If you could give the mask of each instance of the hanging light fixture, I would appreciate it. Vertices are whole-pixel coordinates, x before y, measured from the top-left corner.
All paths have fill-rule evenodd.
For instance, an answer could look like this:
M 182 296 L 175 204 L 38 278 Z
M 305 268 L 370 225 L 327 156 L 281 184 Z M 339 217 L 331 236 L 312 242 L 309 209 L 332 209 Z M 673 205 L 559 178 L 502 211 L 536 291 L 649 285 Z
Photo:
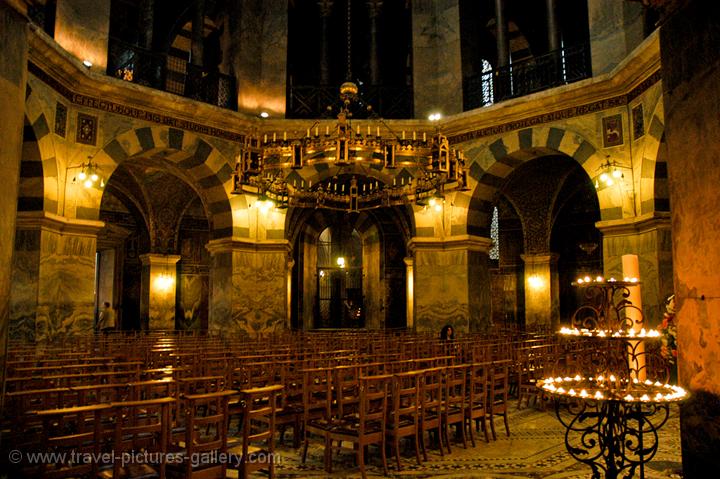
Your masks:
M 631 167 L 625 166 L 620 164 L 613 159 L 611 162 L 608 155 L 605 162 L 598 167 L 597 173 L 593 181 L 596 189 L 600 190 L 604 188 L 609 187 L 624 179 L 623 169 L 631 169 Z
M 83 163 L 78 166 L 69 167 L 68 169 L 79 168 L 80 172 L 73 178 L 73 182 L 81 182 L 85 188 L 90 188 L 95 187 L 104 188 L 105 184 L 104 178 L 99 173 L 97 163 L 93 163 L 91 157 L 88 157 L 88 164 Z
M 464 190 L 467 183 L 467 175 L 462 154 L 451 148 L 446 137 L 438 131 L 403 131 L 398 135 L 380 118 L 353 122 L 351 106 L 358 100 L 358 86 L 351 82 L 344 82 L 340 89 L 341 108 L 334 126 L 326 125 L 323 132 L 319 122 L 307 126 L 304 136 L 289 138 L 287 132 L 271 132 L 248 138 L 236 166 L 233 194 L 250 193 L 272 200 L 279 207 L 314 207 L 353 211 L 420 202 L 433 196 L 442 197 L 445 191 Z M 327 170 L 331 173 L 314 182 L 318 172 Z

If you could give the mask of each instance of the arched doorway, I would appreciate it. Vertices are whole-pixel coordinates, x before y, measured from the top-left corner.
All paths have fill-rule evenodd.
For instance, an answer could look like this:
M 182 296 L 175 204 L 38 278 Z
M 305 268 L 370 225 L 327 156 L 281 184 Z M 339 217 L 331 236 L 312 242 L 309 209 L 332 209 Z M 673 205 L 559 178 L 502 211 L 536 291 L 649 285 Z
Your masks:
M 153 329 L 152 322 L 161 316 L 167 327 L 182 330 L 200 330 L 208 328 L 209 267 L 210 259 L 205 246 L 211 238 L 210 226 L 204 205 L 199 195 L 187 180 L 175 174 L 161 163 L 145 160 L 141 162 L 128 161 L 120 165 L 108 180 L 101 202 L 100 219 L 107 224 L 98 236 L 98 302 L 108 301 L 116 305 L 120 327 L 127 330 Z M 162 308 L 157 308 L 157 271 L 165 273 L 172 279 Z M 159 261 L 162 263 L 155 273 L 152 266 Z
M 380 208 L 357 213 L 350 213 L 325 209 L 295 209 L 288 214 L 288 229 L 293 247 L 293 265 L 291 291 L 291 324 L 294 329 L 343 328 L 385 329 L 407 327 L 406 271 L 405 260 L 410 220 L 399 208 Z
M 350 230 L 347 224 L 329 226 L 322 231 L 318 240 L 317 253 L 317 290 L 315 303 L 317 310 L 315 314 L 317 321 L 316 326 L 323 328 L 360 328 L 364 326 L 363 292 L 362 283 L 363 274 L 362 255 L 362 243 L 359 233 L 354 229 Z

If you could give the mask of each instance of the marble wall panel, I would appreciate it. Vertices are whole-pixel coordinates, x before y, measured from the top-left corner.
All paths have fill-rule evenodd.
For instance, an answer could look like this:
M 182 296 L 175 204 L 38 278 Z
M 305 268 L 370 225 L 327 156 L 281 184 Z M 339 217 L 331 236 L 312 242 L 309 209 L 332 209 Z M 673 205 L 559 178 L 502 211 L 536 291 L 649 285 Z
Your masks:
M 606 277 L 614 277 L 618 279 L 623 278 L 621 258 L 625 254 L 637 254 L 639 259 L 642 301 L 646 324 L 655 327 L 661 322 L 665 308 L 665 299 L 673 293 L 672 276 L 672 259 L 668 244 L 670 233 L 668 229 L 660 229 L 645 232 L 635 235 L 603 236 L 604 273 Z
M 488 258 L 486 253 L 471 251 L 468 254 L 468 267 L 469 311 L 469 330 L 472 332 L 488 332 L 492 324 L 491 280 L 488 265 Z
M 609 72 L 623 60 L 644 38 L 643 23 L 643 9 L 642 5 L 620 0 L 588 0 L 588 9 L 592 63 L 592 71 L 594 76 Z
M 5 346 L 7 342 L 10 309 L 9 301 L 12 273 L 12 258 L 13 254 L 20 162 L 22 147 L 23 115 L 23 104 L 25 99 L 27 74 L 25 67 L 27 59 L 26 21 L 9 6 L 7 2 L 1 2 L 0 7 L 0 43 L 4 47 L 0 59 L 0 109 L 3 113 L 3 119 L 0 123 L 0 169 L 3 173 L 3 193 L 0 198 L 0 272 L 0 375 L 4 381 Z
M 15 238 L 15 253 L 13 257 L 10 296 L 9 335 L 10 339 L 31 341 L 35 339 L 36 319 L 37 310 L 40 255 L 40 230 L 17 230 Z
M 414 278 L 415 304 L 415 323 L 417 331 L 427 331 L 439 333 L 441 328 L 446 324 L 451 324 L 459 333 L 468 331 L 470 323 L 470 306 L 468 294 L 468 253 L 464 251 L 440 251 L 420 250 L 415 253 Z
M 41 243 L 39 264 L 38 308 L 36 322 L 36 337 L 37 341 L 54 340 L 77 335 L 87 334 L 93 331 L 95 312 L 95 266 L 96 238 L 69 234 L 65 235 L 53 231 L 43 230 L 41 234 Z
M 207 301 L 208 279 L 207 275 L 199 274 L 181 274 L 180 280 L 178 304 L 179 308 L 177 323 L 177 329 L 184 330 L 196 330 L 200 329 L 204 319 L 206 322 L 207 308 Z
M 286 252 L 264 252 L 260 253 L 234 251 L 233 256 L 232 287 L 233 294 L 232 315 L 232 323 L 228 332 L 236 331 L 240 334 L 245 334 L 250 336 L 279 332 L 287 328 L 286 296 L 287 264 L 287 256 Z
M 222 331 L 229 327 L 232 322 L 232 293 L 233 289 L 232 274 L 232 252 L 217 252 L 211 257 L 210 280 L 209 330 L 217 331 Z

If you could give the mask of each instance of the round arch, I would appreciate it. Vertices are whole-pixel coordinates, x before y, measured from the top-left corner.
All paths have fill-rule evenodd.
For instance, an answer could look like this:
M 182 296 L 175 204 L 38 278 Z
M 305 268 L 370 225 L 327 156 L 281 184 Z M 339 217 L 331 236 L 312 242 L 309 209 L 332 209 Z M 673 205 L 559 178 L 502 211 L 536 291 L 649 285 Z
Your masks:
M 489 143 L 485 141 L 474 141 L 458 145 L 466 153 L 470 193 L 463 203 L 467 204 L 466 213 L 467 233 L 489 238 L 494 198 L 507 177 L 520 165 L 539 156 L 562 154 L 575 159 L 592 178 L 604 160 L 595 145 L 582 135 L 574 131 L 555 127 L 535 127 L 514 131 L 502 136 Z M 597 192 L 601 211 L 601 220 L 619 219 L 622 215 L 622 198 L 606 190 Z
M 56 148 L 54 136 L 51 132 L 51 123 L 47 120 L 53 116 L 45 108 L 45 102 L 40 99 L 35 88 L 31 88 L 34 83 L 30 77 L 27 87 L 28 94 L 25 101 L 25 112 L 26 120 L 32 129 L 39 154 L 35 161 L 39 161 L 42 174 L 42 193 L 43 201 L 42 210 L 54 214 L 61 214 L 59 207 L 60 186 L 58 161 L 56 155 Z
M 641 176 L 639 188 L 640 198 L 639 197 L 640 214 L 652 213 L 656 211 L 669 211 L 669 194 L 667 186 L 668 179 L 666 158 L 662 153 L 661 149 L 664 144 L 664 105 L 662 94 L 658 99 L 645 132 L 641 161 Z
M 228 161 L 217 149 L 200 137 L 186 131 L 170 127 L 145 127 L 127 131 L 117 136 L 101 148 L 94 158 L 102 172 L 109 176 L 121 162 L 140 158 L 168 166 L 173 173 L 185 179 L 198 193 L 208 214 L 211 225 L 211 235 L 214 239 L 233 236 L 234 228 L 232 210 L 229 194 L 233 186 L 232 175 L 233 169 Z M 90 192 L 85 199 L 85 207 L 90 210 L 91 219 L 98 219 L 102 190 Z

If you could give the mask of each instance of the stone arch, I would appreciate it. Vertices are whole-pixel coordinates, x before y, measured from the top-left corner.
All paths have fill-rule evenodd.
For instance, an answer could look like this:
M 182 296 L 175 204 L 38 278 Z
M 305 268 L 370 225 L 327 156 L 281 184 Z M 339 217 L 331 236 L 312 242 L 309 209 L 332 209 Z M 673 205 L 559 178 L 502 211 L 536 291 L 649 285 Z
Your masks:
M 189 183 L 198 193 L 208 214 L 211 225 L 211 235 L 214 239 L 233 236 L 234 230 L 233 218 L 229 194 L 233 186 L 232 176 L 233 170 L 228 161 L 217 149 L 200 137 L 186 131 L 170 127 L 143 127 L 124 132 L 113 139 L 100 149 L 94 159 L 102 170 L 111 172 L 121 163 L 127 160 L 144 157 L 171 165 L 176 172 L 182 172 Z M 98 219 L 102 192 L 98 191 L 87 202 L 86 207 L 90 211 L 85 215 Z
M 467 234 L 489 237 L 492 217 L 492 209 L 496 195 L 507 177 L 520 165 L 532 159 L 550 154 L 564 154 L 578 162 L 591 178 L 603 161 L 598 148 L 589 140 L 577 132 L 556 127 L 533 127 L 511 132 L 489 143 L 480 141 L 470 142 L 458 146 L 465 151 L 466 163 L 469 173 L 469 194 L 462 194 L 465 198 L 456 204 L 467 204 Z M 618 219 L 622 217 L 622 199 L 606 191 L 599 191 L 598 196 L 602 220 Z
M 34 136 L 34 146 L 37 150 L 37 158 L 33 158 L 33 175 L 39 175 L 42 191 L 42 206 L 38 198 L 38 191 L 33 191 L 29 197 L 33 200 L 23 199 L 25 209 L 19 211 L 44 211 L 56 214 L 60 213 L 59 208 L 59 169 L 56 154 L 55 140 L 51 131 L 50 113 L 44 109 L 44 104 L 29 82 L 26 90 L 25 111 L 25 117 L 26 125 L 24 137 L 24 144 L 29 133 L 27 126 L 29 126 Z M 22 183 L 24 175 L 21 171 L 21 185 L 20 198 L 29 192 L 23 189 Z M 32 203 L 31 207 L 28 202 Z
M 665 146 L 664 137 L 664 106 L 662 95 L 658 100 L 647 128 L 644 140 L 641 169 L 640 190 L 640 214 L 649 214 L 657 211 L 666 212 L 670 211 L 668 186 L 667 157 L 664 150 Z

